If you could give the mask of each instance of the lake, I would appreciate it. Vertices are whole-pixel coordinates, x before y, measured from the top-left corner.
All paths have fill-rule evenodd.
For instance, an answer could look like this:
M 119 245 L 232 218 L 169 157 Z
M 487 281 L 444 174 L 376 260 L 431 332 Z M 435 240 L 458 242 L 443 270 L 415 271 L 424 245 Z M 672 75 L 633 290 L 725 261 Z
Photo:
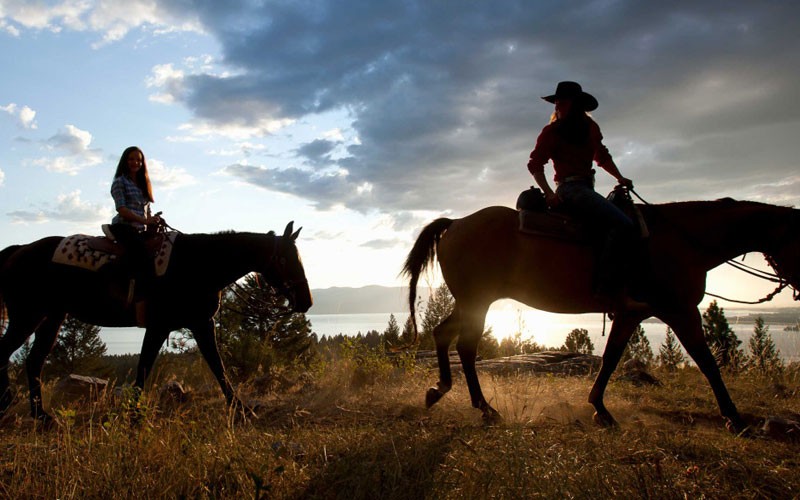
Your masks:
M 596 354 L 600 354 L 605 346 L 607 336 L 602 336 L 603 326 L 603 316 L 599 314 L 563 315 L 533 310 L 505 309 L 491 309 L 487 317 L 486 327 L 491 327 L 494 335 L 498 340 L 522 331 L 523 340 L 531 338 L 539 344 L 551 347 L 561 347 L 568 333 L 577 328 L 586 329 L 594 345 Z M 349 335 L 363 334 L 374 329 L 382 333 L 387 327 L 390 313 L 373 313 L 369 314 L 336 314 L 306 315 L 318 337 L 342 334 Z M 133 328 L 102 328 L 100 336 L 107 346 L 109 354 L 139 353 L 145 329 Z M 785 323 L 771 323 L 765 314 L 766 324 L 773 339 L 785 362 L 800 361 L 800 332 L 784 331 Z M 733 329 L 746 351 L 747 342 L 753 332 L 753 323 L 749 321 L 737 322 L 735 315 L 744 313 L 726 309 L 726 314 Z M 663 323 L 649 320 L 642 325 L 655 355 L 665 338 L 666 328 Z M 401 330 L 408 317 L 408 312 L 393 313 Z M 606 335 L 612 323 L 606 322 Z

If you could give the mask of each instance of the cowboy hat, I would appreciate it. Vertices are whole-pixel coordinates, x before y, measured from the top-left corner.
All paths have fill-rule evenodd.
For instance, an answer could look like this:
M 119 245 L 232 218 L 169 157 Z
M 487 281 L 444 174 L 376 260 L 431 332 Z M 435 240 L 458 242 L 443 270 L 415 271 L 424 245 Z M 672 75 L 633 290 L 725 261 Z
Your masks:
M 592 95 L 582 91 L 581 85 L 575 82 L 567 81 L 558 82 L 556 93 L 552 95 L 542 97 L 546 102 L 555 103 L 556 99 L 569 99 L 581 103 L 585 111 L 594 111 L 598 106 L 598 102 Z

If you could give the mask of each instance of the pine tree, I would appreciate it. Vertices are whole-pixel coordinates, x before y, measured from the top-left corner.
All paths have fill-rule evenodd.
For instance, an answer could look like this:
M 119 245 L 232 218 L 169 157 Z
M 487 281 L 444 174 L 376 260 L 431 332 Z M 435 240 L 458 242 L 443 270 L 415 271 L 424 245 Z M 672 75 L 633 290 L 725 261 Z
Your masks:
M 754 331 L 753 335 L 749 340 L 749 349 L 751 355 L 749 359 L 750 367 L 764 374 L 783 370 L 783 363 L 780 357 L 780 353 L 777 349 L 769 331 L 769 327 L 765 325 L 764 320 L 762 316 L 758 316 L 755 320 Z
M 395 346 L 400 344 L 400 330 L 396 319 L 394 314 L 390 314 L 390 315 L 387 327 L 383 334 L 384 343 L 388 346 Z
M 429 299 L 425 308 L 420 335 L 420 349 L 435 349 L 435 344 L 433 337 L 433 330 L 451 314 L 454 308 L 454 300 L 446 284 L 441 284 Z
M 490 327 L 482 333 L 477 349 L 478 352 L 483 359 L 492 359 L 500 357 L 500 346 Z
M 670 327 L 667 327 L 665 340 L 659 350 L 658 360 L 662 367 L 666 368 L 669 371 L 675 371 L 681 363 L 684 363 L 686 359 L 675 336 Z
M 740 348 L 741 342 L 730 327 L 724 313 L 723 308 L 719 307 L 716 301 L 712 301 L 702 316 L 703 321 L 702 326 L 705 338 L 720 367 L 727 367 L 733 369 L 738 369 L 740 361 L 744 358 L 743 353 Z
M 645 335 L 645 331 L 641 325 L 638 325 L 631 336 L 626 346 L 620 361 L 621 364 L 630 359 L 637 359 L 646 365 L 650 365 L 654 359 L 654 355 L 649 340 Z
M 311 330 L 311 323 L 303 313 L 293 313 L 284 299 L 271 286 L 264 286 L 255 275 L 248 275 L 239 283 L 234 283 L 223 291 L 220 311 L 216 317 L 217 325 L 217 343 L 227 365 L 236 373 L 243 377 L 258 373 L 259 369 L 268 371 L 272 365 L 291 365 L 297 362 L 306 363 L 314 356 L 314 337 Z
M 64 375 L 75 374 L 106 377 L 111 373 L 110 366 L 101 358 L 106 354 L 107 348 L 99 335 L 101 328 L 95 325 L 90 325 L 70 316 L 63 323 L 60 333 L 52 350 L 47 359 L 46 372 L 50 375 L 60 376 Z
M 586 354 L 592 354 L 594 350 L 594 346 L 586 329 L 573 329 L 567 336 L 563 345 L 562 349 L 570 352 L 574 352 Z
M 414 332 L 413 327 L 412 318 L 413 317 L 409 316 L 404 324 L 402 332 L 400 336 L 400 344 L 405 346 L 406 345 L 410 345 L 414 340 Z

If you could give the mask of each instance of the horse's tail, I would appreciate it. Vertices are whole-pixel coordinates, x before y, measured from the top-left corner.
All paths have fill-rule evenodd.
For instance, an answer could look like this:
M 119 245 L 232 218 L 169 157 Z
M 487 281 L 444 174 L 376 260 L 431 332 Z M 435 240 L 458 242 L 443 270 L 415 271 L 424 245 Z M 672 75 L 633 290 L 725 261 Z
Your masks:
M 415 313 L 416 291 L 419 278 L 423 271 L 435 261 L 437 253 L 437 247 L 441 237 L 454 220 L 447 218 L 440 218 L 433 221 L 422 230 L 407 258 L 403 267 L 402 274 L 409 277 L 409 303 L 410 317 L 414 332 L 414 343 L 417 343 L 418 331 Z
M 2 278 L 2 269 L 9 257 L 21 247 L 21 245 L 12 245 L 0 251 L 0 333 L 2 333 L 6 323 L 6 314 L 5 305 L 3 299 L 3 284 L 1 280 Z

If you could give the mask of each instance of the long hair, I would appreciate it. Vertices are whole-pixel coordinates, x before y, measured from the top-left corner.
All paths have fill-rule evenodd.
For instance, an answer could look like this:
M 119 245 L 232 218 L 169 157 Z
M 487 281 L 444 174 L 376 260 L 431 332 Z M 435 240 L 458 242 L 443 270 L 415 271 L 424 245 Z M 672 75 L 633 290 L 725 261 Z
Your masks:
M 550 123 L 555 123 L 555 129 L 559 135 L 566 141 L 571 144 L 582 144 L 589 140 L 590 124 L 592 120 L 590 114 L 583 109 L 578 101 L 574 100 L 568 114 L 562 118 L 558 118 L 555 112 L 551 115 Z
M 128 157 L 135 152 L 139 152 L 142 156 L 142 168 L 138 171 L 135 182 L 145 196 L 150 202 L 154 202 L 153 193 L 146 162 L 145 156 L 141 149 L 135 146 L 132 146 L 125 149 L 121 156 L 115 173 L 114 178 L 124 175 L 128 175 Z

